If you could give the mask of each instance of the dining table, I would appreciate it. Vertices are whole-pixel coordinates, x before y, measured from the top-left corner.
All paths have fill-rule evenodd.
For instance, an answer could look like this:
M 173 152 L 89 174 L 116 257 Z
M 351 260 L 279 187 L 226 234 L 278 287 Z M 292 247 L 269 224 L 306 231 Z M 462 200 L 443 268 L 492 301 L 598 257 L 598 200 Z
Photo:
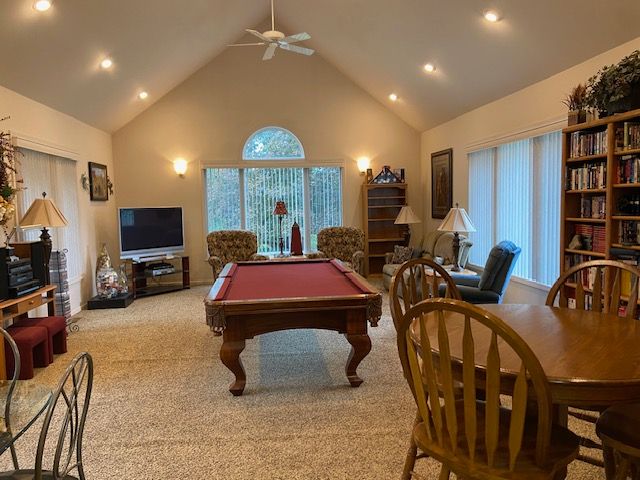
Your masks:
M 593 410 L 603 410 L 612 405 L 631 402 L 640 402 L 640 321 L 611 314 L 541 305 L 517 304 L 478 305 L 503 320 L 527 343 L 539 360 L 548 379 L 554 408 L 554 422 L 567 427 L 568 406 Z M 464 316 L 450 312 L 446 318 L 448 335 L 454 375 L 462 378 L 462 338 L 464 330 Z M 520 360 L 504 342 L 499 342 L 501 377 L 501 391 L 509 395 L 513 390 L 513 384 L 520 370 Z M 490 335 L 490 330 L 478 325 L 473 327 L 473 335 L 476 341 L 475 359 L 478 388 L 483 386 Z M 428 330 L 433 353 L 438 356 L 438 342 L 436 322 L 432 322 Z

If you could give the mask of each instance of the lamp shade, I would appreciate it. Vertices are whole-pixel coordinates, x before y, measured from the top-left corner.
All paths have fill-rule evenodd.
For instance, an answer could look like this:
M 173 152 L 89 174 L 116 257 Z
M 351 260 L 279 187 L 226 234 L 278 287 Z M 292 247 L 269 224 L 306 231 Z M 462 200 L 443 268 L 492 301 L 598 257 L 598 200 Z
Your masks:
M 412 224 L 421 223 L 421 221 L 413 211 L 410 206 L 404 206 L 400 211 L 397 217 L 394 222 L 394 224 Z
M 286 205 L 284 201 L 277 201 L 273 213 L 275 215 L 287 215 L 288 211 L 287 213 Z
M 21 228 L 29 228 L 38 226 L 47 227 L 62 227 L 68 225 L 68 222 L 62 213 L 56 206 L 52 200 L 46 198 L 46 193 L 43 193 L 43 198 L 39 198 L 35 199 L 21 220 L 20 225 Z
M 467 213 L 464 208 L 459 208 L 457 203 L 455 207 L 450 209 L 450 210 L 440 226 L 438 227 L 438 231 L 455 232 L 475 232 L 476 230 Z

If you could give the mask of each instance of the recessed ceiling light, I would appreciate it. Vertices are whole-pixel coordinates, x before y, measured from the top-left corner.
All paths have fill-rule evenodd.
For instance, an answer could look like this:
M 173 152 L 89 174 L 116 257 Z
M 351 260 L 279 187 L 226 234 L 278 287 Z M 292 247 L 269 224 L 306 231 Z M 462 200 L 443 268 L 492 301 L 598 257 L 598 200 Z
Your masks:
M 142 91 L 138 94 L 138 98 L 142 100 L 143 100 L 147 99 L 149 94 L 145 91 Z
M 431 73 L 436 71 L 436 67 L 431 63 L 428 63 L 424 65 L 424 70 L 427 72 Z
M 105 70 L 109 69 L 113 66 L 113 62 L 111 58 L 107 57 L 100 62 L 100 67 Z
M 489 10 L 484 13 L 484 18 L 488 21 L 494 23 L 500 20 L 500 16 L 498 12 L 494 10 Z
M 38 0 L 33 3 L 33 8 L 38 11 L 41 12 L 47 11 L 52 5 L 52 1 L 50 0 Z
M 394 93 L 391 93 L 388 98 L 393 102 L 397 101 L 398 99 L 398 95 Z

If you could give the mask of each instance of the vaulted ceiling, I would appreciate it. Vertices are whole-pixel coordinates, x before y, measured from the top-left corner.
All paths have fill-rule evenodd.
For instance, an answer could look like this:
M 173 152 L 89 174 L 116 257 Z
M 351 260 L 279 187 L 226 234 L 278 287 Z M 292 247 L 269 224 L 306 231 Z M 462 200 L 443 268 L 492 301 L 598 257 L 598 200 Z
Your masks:
M 276 0 L 276 25 L 287 33 L 308 32 L 313 38 L 304 44 L 312 48 L 369 93 L 390 108 L 420 132 L 543 79 L 624 42 L 640 36 L 640 2 L 636 0 L 326 0 Z M 54 0 L 53 8 L 42 14 L 32 9 L 33 0 L 2 0 L 0 7 L 0 43 L 2 50 L 0 84 L 108 132 L 118 129 L 245 34 L 244 29 L 264 25 L 269 16 L 269 0 Z M 485 8 L 497 8 L 504 17 L 493 25 L 481 18 Z M 106 54 L 114 58 L 114 67 L 109 71 L 100 71 L 99 62 Z M 436 64 L 436 73 L 428 74 L 421 69 L 427 61 Z M 137 93 L 144 89 L 151 94 L 147 101 L 138 100 Z M 399 101 L 391 104 L 387 97 L 392 92 L 399 94 Z

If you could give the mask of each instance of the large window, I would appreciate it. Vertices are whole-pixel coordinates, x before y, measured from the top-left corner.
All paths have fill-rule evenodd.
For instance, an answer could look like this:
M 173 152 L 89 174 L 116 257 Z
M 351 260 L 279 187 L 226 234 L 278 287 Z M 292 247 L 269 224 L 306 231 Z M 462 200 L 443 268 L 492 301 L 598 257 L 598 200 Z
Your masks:
M 258 238 L 258 252 L 269 253 L 278 251 L 278 219 L 273 213 L 276 201 L 281 200 L 286 203 L 288 213 L 283 222 L 283 236 L 288 246 L 292 223 L 296 221 L 301 229 L 305 251 L 317 249 L 317 234 L 320 229 L 330 226 L 340 226 L 342 222 L 341 167 L 280 167 L 278 168 L 205 168 L 205 188 L 208 231 L 227 229 L 247 229 L 256 233 Z
M 76 162 L 66 158 L 35 151 L 29 149 L 21 148 L 22 155 L 19 159 L 19 172 L 27 188 L 19 193 L 17 201 L 19 217 L 23 215 L 35 199 L 41 197 L 42 192 L 46 192 L 48 198 L 52 199 L 56 205 L 62 212 L 69 223 L 66 227 L 50 229 L 54 251 L 67 249 L 67 262 L 69 279 L 74 280 L 82 274 L 83 267 L 80 244 L 79 215 L 76 180 Z M 23 239 L 29 241 L 39 240 L 40 234 L 40 229 L 36 228 L 23 231 Z
M 529 280 L 545 285 L 551 285 L 559 275 L 559 246 L 561 167 L 561 135 L 559 131 L 501 145 L 469 154 L 469 213 L 478 231 L 470 235 L 474 243 L 470 251 L 470 262 L 481 267 L 485 263 L 491 247 L 502 240 L 510 240 L 523 249 L 514 270 L 514 275 Z

